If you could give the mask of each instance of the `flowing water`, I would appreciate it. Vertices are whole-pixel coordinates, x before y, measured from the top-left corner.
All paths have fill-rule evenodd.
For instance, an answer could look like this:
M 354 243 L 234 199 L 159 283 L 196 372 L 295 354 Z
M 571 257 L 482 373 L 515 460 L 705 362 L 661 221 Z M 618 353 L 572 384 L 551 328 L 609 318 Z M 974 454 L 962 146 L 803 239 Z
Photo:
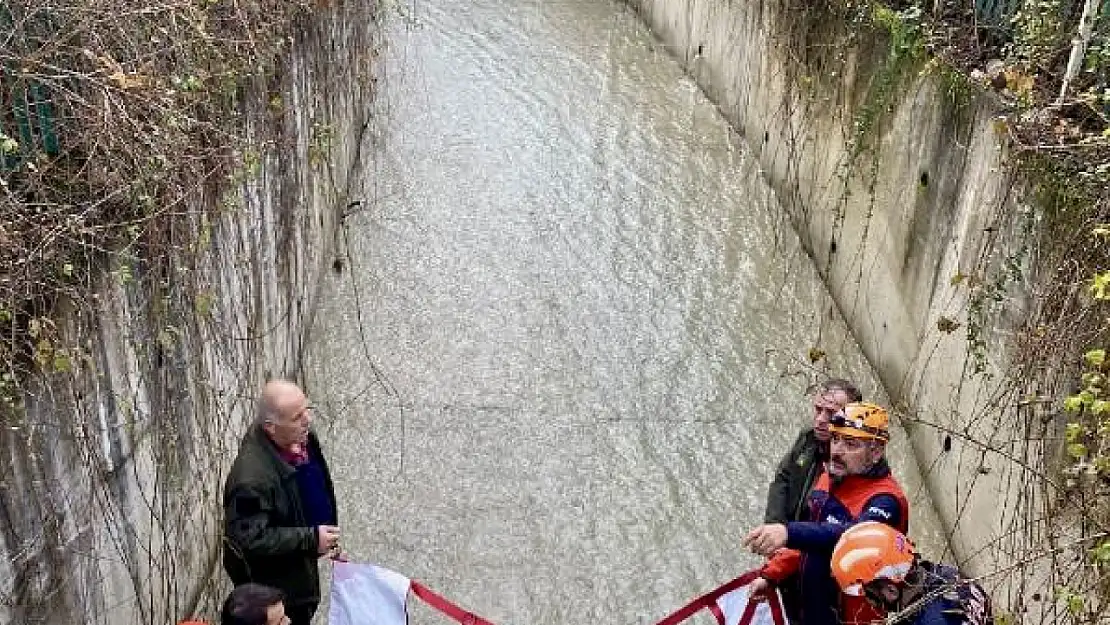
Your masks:
M 603 0 L 420 0 L 391 14 L 363 207 L 345 221 L 340 268 L 323 287 L 306 368 L 320 431 L 336 475 L 345 545 L 355 560 L 371 561 L 412 576 L 498 624 L 652 623 L 690 598 L 758 564 L 739 544 L 745 532 L 762 518 L 765 490 L 777 460 L 809 418 L 804 388 L 818 375 L 806 356 L 812 346 L 829 353 L 818 365 L 857 380 L 871 399 L 880 391 L 743 142 L 628 8 Z M 415 622 L 443 622 L 427 610 L 416 610 Z

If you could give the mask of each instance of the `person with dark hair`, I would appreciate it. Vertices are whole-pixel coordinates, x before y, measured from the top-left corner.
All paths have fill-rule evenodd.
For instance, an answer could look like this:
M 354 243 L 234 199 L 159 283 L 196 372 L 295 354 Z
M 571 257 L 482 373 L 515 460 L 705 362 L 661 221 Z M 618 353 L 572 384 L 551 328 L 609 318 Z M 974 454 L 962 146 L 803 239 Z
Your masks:
M 806 512 L 803 505 L 810 490 L 828 456 L 830 433 L 829 418 L 849 403 L 859 403 L 864 398 L 858 388 L 849 381 L 841 379 L 829 379 L 817 386 L 812 396 L 813 416 L 813 425 L 800 432 L 788 453 L 780 460 L 773 480 L 769 487 L 764 518 L 764 523 L 785 523 L 802 520 Z
M 337 504 L 330 472 L 318 440 L 310 428 L 314 416 L 303 391 L 293 382 L 277 380 L 267 383 L 263 389 L 256 420 L 242 440 L 238 455 L 225 482 L 224 495 L 225 530 L 224 567 L 234 584 L 258 583 L 280 589 L 284 594 L 286 611 L 293 625 L 309 625 L 321 599 L 318 559 L 325 556 L 343 560 L 339 545 L 340 531 L 337 521 Z
M 235 588 L 226 599 L 221 612 L 221 625 L 289 625 L 290 619 L 286 616 L 282 591 L 260 584 L 248 583 Z

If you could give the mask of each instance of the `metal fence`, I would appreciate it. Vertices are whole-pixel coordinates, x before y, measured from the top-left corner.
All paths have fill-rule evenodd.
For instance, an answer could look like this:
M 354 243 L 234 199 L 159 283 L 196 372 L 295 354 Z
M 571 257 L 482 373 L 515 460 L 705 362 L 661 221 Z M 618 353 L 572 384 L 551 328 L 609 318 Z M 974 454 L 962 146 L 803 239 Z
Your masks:
M 22 78 L 19 67 L 10 60 L 0 65 L 0 133 L 18 143 L 18 149 L 6 141 L 0 147 L 0 169 L 12 169 L 35 152 L 43 152 L 49 155 L 57 155 L 60 149 L 55 112 L 49 92 L 42 84 Z M 28 41 L 20 41 L 21 35 L 15 28 L 15 18 L 6 6 L 0 4 L 0 38 L 7 43 L 8 51 L 18 53 L 27 48 Z
M 1021 9 L 1026 0 L 974 0 L 976 19 L 980 25 L 1006 32 L 1010 31 L 1014 18 Z M 1073 23 L 1078 20 L 1085 0 L 1064 0 L 1061 4 L 1059 18 L 1066 23 Z M 1103 0 L 1099 16 L 1099 20 L 1110 19 L 1110 1 Z
M 1005 48 L 1009 43 L 1021 43 L 1027 55 L 1038 57 L 1028 59 L 1042 71 L 1048 71 L 1060 84 L 1056 104 L 1064 103 L 1079 82 L 1088 90 L 1104 91 L 1110 84 L 1110 0 L 1059 0 L 1055 2 L 1038 2 L 1034 5 L 1035 0 L 973 0 L 979 37 L 985 29 L 992 45 L 1001 45 Z M 1016 41 L 1021 34 L 1019 28 L 1032 35 L 1032 41 Z M 1110 102 L 1103 101 L 1099 106 L 1105 115 L 1110 115 Z M 1036 12 L 1018 19 L 1026 7 Z
M 1014 16 L 1021 7 L 1023 0 L 975 0 L 975 11 L 978 22 L 988 27 L 1004 31 L 1008 31 Z

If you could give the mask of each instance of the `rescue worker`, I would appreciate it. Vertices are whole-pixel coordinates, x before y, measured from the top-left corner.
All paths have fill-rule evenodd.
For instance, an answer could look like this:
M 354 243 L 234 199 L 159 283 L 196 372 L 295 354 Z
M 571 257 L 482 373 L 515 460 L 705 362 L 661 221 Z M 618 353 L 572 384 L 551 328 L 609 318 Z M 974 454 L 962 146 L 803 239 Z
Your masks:
M 885 446 L 889 439 L 889 414 L 883 407 L 866 403 L 850 403 L 830 419 L 830 441 L 829 458 L 808 497 L 808 513 L 804 521 L 767 524 L 755 528 L 746 536 L 744 544 L 755 552 L 770 558 L 761 570 L 761 578 L 752 584 L 752 593 L 761 592 L 770 586 L 786 583 L 795 575 L 800 586 L 799 620 L 800 625 L 830 625 L 868 623 L 880 614 L 861 599 L 842 596 L 830 572 L 831 553 L 842 533 L 853 524 L 869 520 L 882 522 L 904 532 L 908 530 L 909 504 L 902 488 L 893 477 L 885 457 Z
M 849 402 L 862 402 L 862 395 L 858 388 L 849 381 L 841 379 L 830 379 L 818 385 L 812 397 L 813 424 L 800 432 L 791 448 L 779 462 L 774 478 L 768 489 L 764 523 L 785 523 L 804 519 L 806 512 L 806 497 L 828 457 L 828 447 L 830 435 L 829 419 Z
M 856 525 L 844 532 L 833 551 L 831 562 L 833 575 L 842 591 L 847 595 L 865 598 L 875 607 L 897 617 L 897 622 L 909 625 L 990 625 L 993 621 L 990 598 L 980 585 L 961 576 L 956 568 L 919 559 L 912 543 L 904 534 L 882 523 L 866 522 Z

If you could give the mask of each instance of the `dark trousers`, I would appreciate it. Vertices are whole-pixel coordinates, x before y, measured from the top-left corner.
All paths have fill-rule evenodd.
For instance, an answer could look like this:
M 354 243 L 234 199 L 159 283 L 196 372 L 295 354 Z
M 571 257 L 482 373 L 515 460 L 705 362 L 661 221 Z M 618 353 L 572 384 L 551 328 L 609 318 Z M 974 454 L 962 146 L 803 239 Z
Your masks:
M 782 600 L 785 613 L 789 623 L 801 623 L 801 610 L 802 596 L 799 576 L 795 575 L 789 578 L 778 586 Z
M 290 625 L 310 625 L 313 617 L 318 607 L 318 603 L 306 603 L 308 604 L 290 605 L 286 605 L 286 614 L 290 620 Z

